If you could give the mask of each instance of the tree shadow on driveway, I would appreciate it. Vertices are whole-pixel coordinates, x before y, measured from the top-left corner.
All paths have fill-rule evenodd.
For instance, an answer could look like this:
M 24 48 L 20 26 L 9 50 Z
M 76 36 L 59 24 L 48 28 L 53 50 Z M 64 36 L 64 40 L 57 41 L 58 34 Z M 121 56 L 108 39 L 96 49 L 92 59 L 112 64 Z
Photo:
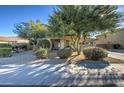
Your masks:
M 13 86 L 18 87 L 16 86 L 24 87 L 22 86 L 27 87 L 31 86 L 31 87 L 35 86 L 39 87 L 46 86 L 61 86 L 59 87 L 68 86 L 90 86 L 117 86 L 117 81 L 121 82 L 123 81 L 122 78 L 124 77 L 120 77 L 120 76 L 116 70 L 117 69 L 111 69 L 111 71 L 106 69 L 102 73 L 102 69 L 99 68 L 104 68 L 109 66 L 109 64 L 105 62 L 101 63 L 100 62 L 96 62 L 96 63 L 100 63 L 97 65 L 96 66 L 94 61 L 94 63 L 87 60 L 80 61 L 77 65 L 83 67 L 95 69 L 99 69 L 95 72 L 95 74 L 93 70 L 88 70 L 82 71 L 82 74 L 79 73 L 75 74 L 70 73 L 67 68 L 70 66 L 66 63 L 64 62 L 67 60 L 63 59 L 60 59 L 55 57 L 55 58 L 44 59 L 36 60 L 32 61 L 27 64 L 18 64 L 20 65 L 13 63 L 15 64 L 1 64 L 0 67 L 0 86 L 9 86 L 9 87 Z M 88 65 L 91 64 L 93 65 Z M 85 73 L 86 71 L 86 75 Z

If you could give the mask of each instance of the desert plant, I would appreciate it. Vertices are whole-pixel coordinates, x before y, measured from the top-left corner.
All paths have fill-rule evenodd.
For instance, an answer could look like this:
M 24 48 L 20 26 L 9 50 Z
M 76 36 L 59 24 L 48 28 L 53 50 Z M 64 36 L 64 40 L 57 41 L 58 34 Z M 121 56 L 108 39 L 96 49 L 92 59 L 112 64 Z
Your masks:
M 37 58 L 39 59 L 43 59 L 48 57 L 48 53 L 47 49 L 43 48 L 40 48 L 36 49 L 35 53 Z
M 73 52 L 71 48 L 64 48 L 60 50 L 59 50 L 57 54 L 60 58 L 67 58 L 72 55 L 72 51 Z
M 0 57 L 7 57 L 12 56 L 12 48 L 0 48 Z
M 108 54 L 106 50 L 102 48 L 96 47 L 88 47 L 90 48 L 83 49 L 83 53 L 87 60 L 88 59 L 93 60 L 97 60 L 107 57 Z

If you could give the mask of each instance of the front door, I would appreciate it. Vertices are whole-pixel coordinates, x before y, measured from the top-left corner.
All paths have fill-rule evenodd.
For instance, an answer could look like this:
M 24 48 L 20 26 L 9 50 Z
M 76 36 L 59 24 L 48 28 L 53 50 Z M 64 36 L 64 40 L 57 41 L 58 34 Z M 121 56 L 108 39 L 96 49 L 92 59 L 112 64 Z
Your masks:
M 53 39 L 51 40 L 52 42 L 52 50 L 59 50 L 60 48 L 60 40 L 58 39 Z

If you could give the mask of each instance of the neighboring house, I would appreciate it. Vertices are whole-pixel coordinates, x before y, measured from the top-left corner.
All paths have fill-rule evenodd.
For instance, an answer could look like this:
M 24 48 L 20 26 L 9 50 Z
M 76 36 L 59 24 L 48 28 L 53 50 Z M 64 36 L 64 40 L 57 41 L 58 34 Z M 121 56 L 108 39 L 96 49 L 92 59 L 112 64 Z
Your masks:
M 24 50 L 30 49 L 29 40 L 18 37 L 9 37 L 5 36 L 7 37 L 3 36 L 0 36 L 0 43 L 6 43 L 11 44 L 14 51 L 17 52 L 26 51 Z
M 120 30 L 113 32 L 115 33 L 109 34 L 105 37 L 104 35 L 98 35 L 96 39 L 96 45 L 104 48 L 110 48 L 108 49 L 114 48 L 115 45 L 119 45 L 121 46 L 119 47 L 124 49 L 124 29 L 120 29 Z
M 8 43 L 14 45 L 24 44 L 28 44 L 30 42 L 28 40 L 20 38 L 21 37 L 10 37 L 0 36 L 0 43 Z

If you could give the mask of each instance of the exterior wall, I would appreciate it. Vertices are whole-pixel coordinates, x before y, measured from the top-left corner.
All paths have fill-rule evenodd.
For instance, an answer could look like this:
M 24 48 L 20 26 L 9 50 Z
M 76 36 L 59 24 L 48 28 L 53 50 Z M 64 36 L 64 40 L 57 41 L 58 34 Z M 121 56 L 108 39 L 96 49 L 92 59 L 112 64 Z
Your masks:
M 11 44 L 19 44 L 23 43 L 28 44 L 29 42 L 29 40 L 20 38 L 18 37 L 6 37 L 0 36 L 0 42 L 7 42 Z
M 8 42 L 0 41 L 0 43 L 10 43 Z
M 98 36 L 96 42 L 97 45 L 102 44 L 120 44 L 123 49 L 124 47 L 124 30 L 120 30 L 122 31 L 119 31 L 115 33 L 109 35 L 108 34 L 106 38 L 103 36 Z
M 71 45 L 69 43 L 72 41 L 70 36 L 65 36 L 64 39 L 64 47 Z M 68 43 L 67 44 L 67 42 L 68 42 Z
M 60 49 L 64 48 L 64 40 L 62 40 L 64 39 L 60 40 Z
M 85 44 L 81 45 L 84 46 L 86 45 L 87 47 L 92 45 L 95 46 L 96 45 L 95 40 L 96 39 L 91 38 L 87 38 Z M 70 46 L 70 42 L 72 41 L 72 38 L 69 36 L 65 36 L 64 39 L 64 47 L 68 46 L 69 44 Z M 91 43 L 92 43 L 92 44 L 91 45 Z
M 52 45 L 54 39 L 55 41 L 56 39 L 60 40 L 60 49 L 62 49 L 67 46 L 69 46 L 72 40 L 71 36 L 65 36 L 61 38 L 55 37 L 49 37 L 51 38 L 47 37 L 50 39 Z M 89 43 L 87 44 L 91 43 L 92 42 L 95 47 L 95 39 L 88 38 L 86 41 L 86 43 Z M 59 43 L 58 42 L 58 44 L 59 44 Z M 83 45 L 82 44 L 82 46 L 83 46 Z M 88 46 L 89 46 L 90 45 L 88 45 Z M 52 48 L 51 47 L 51 49 L 52 49 Z
M 19 39 L 21 40 L 17 40 L 17 43 L 27 43 L 28 45 L 29 41 L 30 40 L 25 40 L 21 39 L 23 40 Z

